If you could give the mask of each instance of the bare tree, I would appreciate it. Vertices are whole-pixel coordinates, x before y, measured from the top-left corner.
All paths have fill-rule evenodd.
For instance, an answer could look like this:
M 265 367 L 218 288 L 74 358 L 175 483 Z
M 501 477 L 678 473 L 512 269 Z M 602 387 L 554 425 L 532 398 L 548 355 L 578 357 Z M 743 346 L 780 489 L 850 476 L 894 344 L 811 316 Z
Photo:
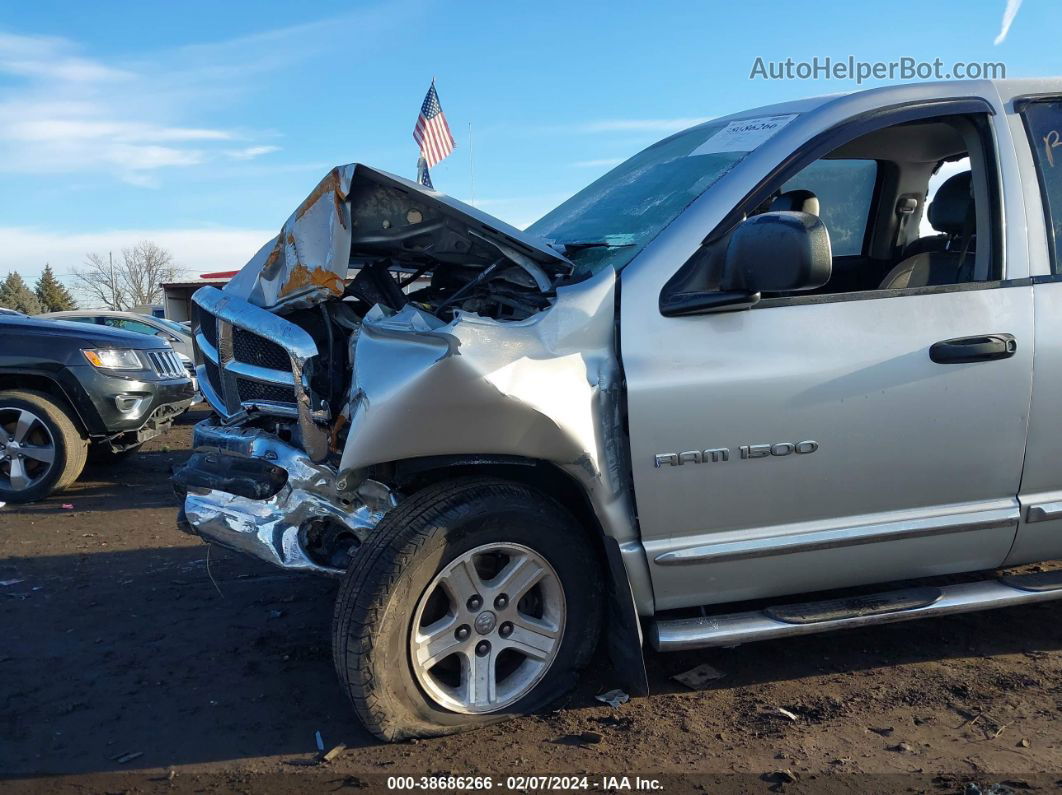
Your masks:
M 142 241 L 133 247 L 123 249 L 119 260 L 109 254 L 105 257 L 95 253 L 87 254 L 84 266 L 72 270 L 76 288 L 86 295 L 89 302 L 117 310 L 127 310 L 137 306 L 151 305 L 161 302 L 163 295 L 162 284 L 179 278 L 186 271 L 175 263 L 170 252 L 151 241 Z

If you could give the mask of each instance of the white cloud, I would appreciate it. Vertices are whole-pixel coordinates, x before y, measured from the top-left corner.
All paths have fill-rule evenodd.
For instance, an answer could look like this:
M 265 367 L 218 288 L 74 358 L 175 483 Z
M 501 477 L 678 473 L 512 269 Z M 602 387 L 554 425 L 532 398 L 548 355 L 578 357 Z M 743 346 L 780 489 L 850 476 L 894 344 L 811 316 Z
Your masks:
M 260 146 L 254 146 L 233 150 L 227 150 L 226 153 L 229 157 L 239 160 L 249 160 L 267 154 L 281 150 L 279 146 L 265 145 Z
M 998 45 L 1004 42 L 1019 11 L 1023 0 L 1007 0 L 1006 6 L 1002 20 L 1000 32 L 994 41 L 994 45 Z
M 12 140 L 29 141 L 62 141 L 96 139 L 103 139 L 134 143 L 147 142 L 178 142 L 232 139 L 233 133 L 221 130 L 194 128 L 167 127 L 139 122 L 126 122 L 85 119 L 65 119 L 52 117 L 16 121 L 6 127 L 2 134 Z
M 335 16 L 261 31 L 228 39 L 114 55 L 94 55 L 74 39 L 0 30 L 0 173 L 87 175 L 147 187 L 160 187 L 167 170 L 200 167 L 199 176 L 206 172 L 202 165 L 235 167 L 275 151 L 276 131 L 217 128 L 201 121 L 213 112 L 230 113 L 234 103 L 270 85 L 269 75 L 314 58 L 328 64 L 336 51 L 349 51 L 350 31 L 357 31 L 360 44 L 347 60 L 372 57 L 375 50 L 390 50 L 394 31 L 401 31 L 410 19 L 423 18 L 425 0 L 394 0 Z
M 56 80 L 81 83 L 124 80 L 131 76 L 129 72 L 110 67 L 98 61 L 82 57 L 74 53 L 67 40 L 57 37 L 15 35 L 0 31 L 0 71 L 32 78 Z
M 62 38 L 0 32 L 0 172 L 34 173 L 93 173 L 142 187 L 158 187 L 161 170 L 192 167 L 213 161 L 248 160 L 278 150 L 277 146 L 256 145 L 254 132 L 183 123 L 202 114 L 206 99 L 221 90 L 235 92 L 249 87 L 236 79 L 241 63 L 251 62 L 250 68 L 264 68 L 252 63 L 250 42 L 240 40 L 152 53 L 138 61 L 111 63 L 84 56 L 76 42 Z M 284 41 L 286 28 L 271 32 L 277 41 Z M 247 144 L 233 149 L 232 142 Z
M 164 93 L 153 94 L 147 79 L 134 71 L 117 68 L 80 56 L 74 43 L 58 37 L 25 36 L 0 32 L 0 73 L 15 77 L 0 93 L 0 171 L 31 173 L 64 173 L 101 171 L 134 185 L 151 186 L 159 181 L 150 173 L 165 168 L 189 167 L 204 162 L 209 154 L 202 146 L 239 137 L 231 131 L 171 123 L 164 117 L 168 101 Z
M 58 234 L 34 227 L 0 227 L 0 237 L 5 243 L 0 249 L 0 276 L 12 271 L 18 272 L 28 281 L 36 280 L 46 263 L 50 263 L 60 277 L 70 273 L 72 269 L 82 264 L 87 253 L 96 251 L 105 257 L 108 251 L 116 253 L 143 240 L 151 240 L 171 252 L 179 265 L 188 269 L 190 281 L 199 273 L 223 270 L 234 270 L 246 263 L 263 244 L 276 235 L 278 230 L 226 227 L 212 227 L 173 229 L 158 228 L 118 229 L 82 234 Z

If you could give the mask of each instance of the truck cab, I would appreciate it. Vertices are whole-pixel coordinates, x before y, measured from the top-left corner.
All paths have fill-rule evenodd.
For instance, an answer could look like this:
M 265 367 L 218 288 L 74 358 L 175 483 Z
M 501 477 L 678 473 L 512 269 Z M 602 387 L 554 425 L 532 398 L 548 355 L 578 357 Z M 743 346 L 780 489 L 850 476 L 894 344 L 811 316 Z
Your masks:
M 1059 598 L 1062 576 L 991 573 L 1062 555 L 1062 484 L 1052 419 L 1062 391 L 1056 230 L 1062 226 L 1062 79 L 914 84 L 792 102 L 733 114 L 670 136 L 620 165 L 522 232 L 432 190 L 358 164 L 335 169 L 226 289 L 204 288 L 195 295 L 198 381 L 218 416 L 196 427 L 196 452 L 176 476 L 183 529 L 279 565 L 343 578 L 333 629 L 337 670 L 363 723 L 388 740 L 456 731 L 546 704 L 566 689 L 603 636 L 630 691 L 645 691 L 639 652 L 644 641 L 664 650 L 736 643 Z

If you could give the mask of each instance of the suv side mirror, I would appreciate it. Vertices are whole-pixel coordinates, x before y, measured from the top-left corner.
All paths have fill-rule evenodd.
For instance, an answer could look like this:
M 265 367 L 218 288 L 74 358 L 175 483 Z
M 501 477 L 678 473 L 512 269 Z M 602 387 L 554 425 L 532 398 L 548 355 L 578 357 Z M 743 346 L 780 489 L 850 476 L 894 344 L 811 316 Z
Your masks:
M 828 232 L 821 219 L 814 215 L 797 211 L 774 211 L 749 217 L 733 230 L 727 245 L 718 289 L 712 291 L 677 293 L 660 308 L 665 316 L 677 316 L 746 309 L 760 301 L 760 292 L 790 292 L 814 289 L 827 283 L 832 273 L 832 254 Z
M 726 252 L 720 288 L 724 291 L 742 291 L 747 293 L 804 291 L 820 287 L 828 282 L 832 271 L 832 254 L 828 232 L 820 217 L 799 211 L 775 211 L 749 217 L 732 232 Z

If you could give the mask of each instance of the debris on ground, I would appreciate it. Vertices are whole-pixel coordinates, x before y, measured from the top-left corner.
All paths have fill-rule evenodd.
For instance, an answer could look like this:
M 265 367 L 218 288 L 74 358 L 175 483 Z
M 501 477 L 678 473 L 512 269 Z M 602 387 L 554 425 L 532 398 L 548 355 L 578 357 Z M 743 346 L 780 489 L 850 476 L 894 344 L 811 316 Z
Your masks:
M 143 752 L 138 751 L 136 752 L 128 752 L 112 757 L 112 760 L 119 764 L 124 764 L 143 756 Z
M 578 737 L 582 742 L 590 744 L 597 744 L 602 742 L 605 736 L 599 732 L 587 730 L 580 733 Z
M 0 586 L 6 587 L 24 582 L 24 579 L 10 579 L 6 580 L 0 580 Z
M 795 723 L 798 719 L 798 716 L 794 713 L 786 709 L 779 707 L 770 707 L 763 710 L 762 714 L 769 717 L 778 717 Z
M 798 777 L 796 773 L 790 769 L 783 769 L 764 774 L 761 778 L 766 781 L 772 782 L 778 784 L 795 783 Z
M 315 739 L 317 750 L 320 752 L 324 752 L 324 742 L 320 730 L 315 730 Z
M 630 699 L 630 695 L 619 689 L 613 689 L 600 694 L 595 695 L 595 699 L 608 705 L 614 708 L 618 708 L 622 704 L 627 703 Z
M 894 731 L 894 727 L 868 727 L 869 731 L 877 734 L 883 737 L 888 737 L 892 735 Z
M 701 664 L 692 669 L 673 676 L 672 678 L 694 690 L 698 690 L 705 689 L 712 682 L 724 677 L 726 674 L 707 664 Z
M 74 510 L 74 505 L 71 503 L 64 503 L 60 506 L 62 510 Z
M 338 744 L 328 751 L 320 755 L 320 763 L 329 763 L 345 751 L 347 747 L 345 744 Z

